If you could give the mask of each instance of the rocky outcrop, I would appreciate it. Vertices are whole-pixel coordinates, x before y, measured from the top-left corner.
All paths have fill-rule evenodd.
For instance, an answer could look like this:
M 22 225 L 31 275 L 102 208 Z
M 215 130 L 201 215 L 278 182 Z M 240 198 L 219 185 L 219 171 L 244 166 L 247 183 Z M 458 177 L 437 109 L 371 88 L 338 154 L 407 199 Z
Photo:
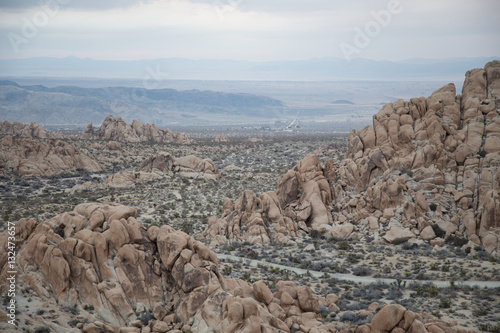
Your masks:
M 215 139 L 215 142 L 219 143 L 224 142 L 229 142 L 229 140 L 226 136 L 222 135 L 217 135 Z
M 240 198 L 233 203 L 228 199 L 224 200 L 222 217 L 210 217 L 204 236 L 211 240 L 213 246 L 232 241 L 245 240 L 255 244 L 265 244 L 273 240 L 283 243 L 302 233 L 309 232 L 310 228 L 317 230 L 331 229 L 332 217 L 328 207 L 331 202 L 331 193 L 329 184 L 324 174 L 325 170 L 320 164 L 317 155 L 309 155 L 283 176 L 278 183 L 278 190 L 274 192 L 267 192 L 258 197 L 251 191 L 244 192 Z
M 145 124 L 137 120 L 133 120 L 132 124 L 127 124 L 120 116 L 114 117 L 109 115 L 103 122 L 98 130 L 95 131 L 92 124 L 89 124 L 82 134 L 80 139 L 91 140 L 112 140 L 126 142 L 146 142 L 167 143 L 190 144 L 191 140 L 184 133 L 171 131 L 170 129 L 159 129 L 153 124 Z
M 153 312 L 157 322 L 171 315 L 185 323 L 191 318 L 195 318 L 194 326 L 208 326 L 206 320 L 216 320 L 220 323 L 222 316 L 214 312 L 213 305 L 217 304 L 221 309 L 223 300 L 230 296 L 224 289 L 224 280 L 219 273 L 216 255 L 205 246 L 186 235 L 167 226 L 155 227 L 146 230 L 136 221 L 134 209 L 116 204 L 80 204 L 71 212 L 61 214 L 44 223 L 36 224 L 31 220 L 17 223 L 18 240 L 20 249 L 17 261 L 20 273 L 38 295 L 56 300 L 59 306 L 89 305 L 94 309 L 99 319 L 116 326 L 126 326 L 137 320 L 144 313 Z M 6 272 L 6 251 L 2 255 L 2 277 Z
M 70 144 L 61 140 L 51 139 L 44 141 L 32 139 L 20 139 L 7 136 L 0 140 L 0 173 L 15 172 L 24 177 L 54 176 L 62 172 L 73 171 L 77 169 L 84 169 L 91 172 L 103 171 L 103 167 L 95 160 L 80 152 L 77 148 Z
M 467 238 L 491 253 L 500 254 L 500 92 L 497 88 L 500 83 L 500 62 L 494 61 L 486 65 L 484 69 L 475 69 L 467 72 L 462 94 L 457 96 L 453 83 L 436 90 L 429 98 L 414 98 L 409 101 L 400 100 L 386 105 L 373 117 L 373 126 L 350 132 L 348 158 L 334 166 L 335 181 L 332 193 L 336 207 L 341 213 L 334 215 L 335 223 L 343 223 L 347 220 L 356 222 L 357 229 L 368 232 L 371 223 L 378 223 L 381 229 L 376 232 L 385 233 L 384 239 L 390 242 L 397 242 L 419 236 L 425 240 L 432 240 L 437 236 L 433 230 L 440 230 L 444 236 L 450 235 Z M 377 219 L 369 223 L 368 219 Z
M 4 135 L 16 137 L 37 138 L 43 138 L 45 139 L 50 138 L 59 139 L 64 137 L 60 134 L 45 130 L 42 126 L 34 122 L 30 124 L 25 124 L 20 122 L 16 122 L 10 123 L 9 121 L 0 122 L 0 135 Z
M 75 186 L 72 190 L 73 192 L 85 190 L 109 187 L 120 188 L 133 188 L 139 183 L 144 183 L 159 179 L 165 176 L 176 176 L 196 179 L 200 178 L 210 180 L 218 180 L 221 176 L 220 172 L 211 159 L 201 159 L 192 155 L 180 158 L 176 158 L 169 153 L 164 153 L 150 157 L 142 163 L 138 171 L 128 171 L 128 170 L 110 175 L 103 183 L 98 184 L 90 182 Z
M 87 203 L 76 206 L 74 211 L 63 213 L 43 223 L 38 223 L 32 219 L 22 219 L 16 223 L 15 238 L 17 280 L 34 293 L 29 301 L 44 304 L 56 303 L 55 314 L 69 308 L 80 313 L 79 318 L 86 318 L 76 326 L 84 332 L 211 332 L 231 333 L 236 332 L 337 332 L 334 322 L 323 323 L 322 311 L 338 312 L 338 298 L 334 293 L 319 297 L 307 286 L 299 286 L 290 281 L 277 281 L 273 293 L 263 280 L 251 284 L 239 279 L 224 279 L 220 273 L 216 254 L 206 246 L 185 234 L 166 225 L 159 227 L 153 226 L 146 230 L 135 218 L 135 209 L 114 203 Z M 390 331 L 397 327 L 399 332 L 436 332 L 433 327 L 446 328 L 446 332 L 458 332 L 450 325 L 442 322 L 431 316 L 421 316 L 398 305 L 387 305 L 379 309 L 378 304 L 363 312 L 373 317 L 371 324 L 354 328 L 356 332 L 373 332 Z M 6 277 L 12 269 L 7 263 L 8 232 L 0 235 L 3 250 L 0 255 L 0 290 L 2 294 L 8 287 Z M 31 318 L 19 313 L 19 328 L 33 327 L 42 316 Z M 73 331 L 65 321 L 54 321 L 47 324 L 55 331 Z M 0 330 L 8 325 L 0 323 Z
M 144 161 L 139 168 L 139 172 L 153 173 L 161 175 L 166 174 L 170 174 L 188 178 L 200 178 L 216 180 L 220 178 L 220 173 L 218 169 L 215 165 L 212 160 L 199 158 L 193 155 L 177 158 L 168 153 L 163 153 L 149 158 Z
M 469 239 L 472 243 L 495 255 L 500 253 L 500 90 L 500 62 L 494 60 L 483 68 L 467 72 L 462 95 L 457 95 L 453 83 L 439 89 L 427 98 L 414 98 L 409 101 L 400 100 L 384 105 L 373 118 L 373 126 L 350 132 L 347 158 L 337 164 L 330 158 L 322 167 L 315 155 L 308 156 L 280 179 L 277 191 L 265 193 L 259 197 L 247 190 L 234 204 L 226 199 L 221 218 L 211 217 L 204 234 L 215 246 L 232 240 L 246 240 L 259 245 L 274 240 L 287 243 L 289 238 L 315 230 L 325 236 L 343 239 L 364 234 L 382 238 L 391 243 L 398 243 L 419 237 L 434 244 L 442 243 L 432 241 L 437 237 L 455 236 Z

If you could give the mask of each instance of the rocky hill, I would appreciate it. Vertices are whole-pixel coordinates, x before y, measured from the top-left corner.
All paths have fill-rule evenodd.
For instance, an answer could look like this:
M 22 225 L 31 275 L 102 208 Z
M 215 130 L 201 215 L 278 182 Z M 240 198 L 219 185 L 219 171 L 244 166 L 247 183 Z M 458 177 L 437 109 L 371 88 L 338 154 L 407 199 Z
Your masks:
M 50 139 L 46 141 L 26 138 L 14 138 L 11 136 L 7 136 L 0 140 L 0 173 L 15 172 L 22 177 L 54 176 L 63 172 L 79 169 L 83 169 L 93 172 L 102 171 L 103 167 L 95 160 L 79 151 L 76 147 L 66 142 L 55 139 Z
M 102 183 L 98 184 L 91 182 L 86 182 L 73 188 L 73 192 L 77 192 L 83 190 L 90 190 L 100 188 L 134 188 L 136 184 L 148 182 L 167 176 L 176 176 L 195 179 L 215 180 L 219 179 L 221 175 L 218 169 L 210 159 L 202 159 L 192 155 L 176 158 L 169 153 L 164 153 L 146 158 L 137 171 L 130 171 L 128 170 L 110 175 Z
M 34 122 L 30 124 L 26 124 L 18 122 L 9 123 L 9 121 L 0 122 L 0 135 L 6 135 L 23 137 L 34 138 L 57 138 L 59 139 L 63 137 L 62 135 L 52 132 L 46 130 L 39 124 Z
M 322 167 L 316 155 L 310 155 L 282 177 L 276 191 L 262 194 L 259 198 L 252 192 L 247 191 L 234 203 L 225 199 L 221 218 L 212 217 L 204 234 L 215 245 L 234 240 L 246 240 L 259 245 L 274 240 L 287 243 L 289 236 L 305 235 L 313 230 L 324 236 L 344 239 L 349 237 L 380 236 L 392 243 L 421 239 L 435 245 L 442 245 L 448 236 L 465 239 L 464 250 L 471 251 L 478 245 L 494 255 L 500 254 L 500 63 L 494 60 L 483 68 L 467 72 L 462 94 L 457 95 L 453 84 L 446 85 L 427 98 L 414 98 L 409 101 L 400 100 L 386 105 L 373 117 L 373 127 L 368 126 L 359 131 L 352 130 L 349 136 L 349 150 L 347 158 L 337 164 L 330 160 Z
M 129 124 L 123 120 L 120 116 L 114 117 L 110 115 L 103 122 L 98 130 L 94 131 L 92 123 L 88 125 L 81 136 L 81 139 L 92 140 L 112 140 L 128 142 L 147 142 L 166 143 L 189 144 L 192 142 L 184 133 L 171 131 L 170 129 L 159 129 L 153 124 L 145 124 L 137 120 L 133 120 L 132 124 Z
M 43 223 L 30 219 L 23 219 L 16 223 L 15 235 L 17 279 L 19 294 L 15 300 L 24 306 L 18 315 L 20 329 L 31 329 L 39 327 L 56 332 L 175 332 L 323 332 L 337 332 L 334 323 L 322 323 L 322 312 L 327 311 L 338 311 L 338 298 L 334 293 L 319 297 L 310 288 L 287 281 L 277 281 L 274 294 L 262 280 L 251 285 L 242 280 L 226 279 L 221 275 L 216 254 L 204 244 L 167 225 L 145 229 L 135 218 L 135 209 L 123 205 L 89 203 L 76 206 L 74 211 L 61 214 Z M 462 332 L 443 322 L 427 314 L 421 316 L 399 305 L 389 305 L 379 308 L 376 303 L 364 312 L 373 314 L 370 324 L 357 327 L 355 332 L 376 332 L 397 330 L 397 332 Z M 3 250 L 0 256 L 0 290 L 4 293 L 9 287 L 4 282 L 9 274 L 7 239 L 9 235 L 7 231 L 0 235 Z M 58 320 L 45 319 L 40 309 L 42 303 L 44 310 L 61 315 Z M 5 331 L 12 330 L 10 325 L 2 321 L 0 328 Z M 8 318 L 2 308 L 0 315 L 2 319 Z

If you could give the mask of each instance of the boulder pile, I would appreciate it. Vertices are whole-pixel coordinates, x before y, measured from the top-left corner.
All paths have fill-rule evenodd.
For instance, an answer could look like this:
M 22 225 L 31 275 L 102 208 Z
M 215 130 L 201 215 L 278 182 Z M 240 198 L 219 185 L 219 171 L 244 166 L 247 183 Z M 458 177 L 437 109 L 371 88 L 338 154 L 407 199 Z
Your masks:
M 220 172 L 211 159 L 202 159 L 193 155 L 176 158 L 168 153 L 163 153 L 149 158 L 141 164 L 139 171 L 162 174 L 171 173 L 182 177 L 191 178 L 202 178 L 215 180 L 220 178 Z
M 143 162 L 137 171 L 128 171 L 128 170 L 110 175 L 103 183 L 97 184 L 90 182 L 83 183 L 82 185 L 76 185 L 72 191 L 78 191 L 88 189 L 93 189 L 106 187 L 123 188 L 133 188 L 139 183 L 144 183 L 167 176 L 176 176 L 188 178 L 201 178 L 209 180 L 217 180 L 222 176 L 212 160 L 208 159 L 202 159 L 192 155 L 178 158 L 176 158 L 168 152 L 154 156 L 150 157 Z
M 335 224 L 356 223 L 356 230 L 382 232 L 388 242 L 399 242 L 412 238 L 419 237 L 436 245 L 442 244 L 444 237 L 451 236 L 470 239 L 469 247 L 481 246 L 490 253 L 500 255 L 500 62 L 494 61 L 486 65 L 484 69 L 475 69 L 467 72 L 461 96 L 457 95 L 453 83 L 439 89 L 426 99 L 422 97 L 405 101 L 401 100 L 385 105 L 373 118 L 373 127 L 368 126 L 359 131 L 350 131 L 348 158 L 334 166 L 332 195 L 339 214 L 334 214 Z
M 87 203 L 76 206 L 74 211 L 63 213 L 43 223 L 30 219 L 22 219 L 16 223 L 15 238 L 17 280 L 33 293 L 29 302 L 55 303 L 58 309 L 72 309 L 80 314 L 74 326 L 84 332 L 131 332 L 138 333 L 181 332 L 310 332 L 337 333 L 334 323 L 323 324 L 322 312 L 338 312 L 338 297 L 332 293 L 319 298 L 310 288 L 279 280 L 273 293 L 262 280 L 251 284 L 239 279 L 226 279 L 220 274 L 217 255 L 205 245 L 182 232 L 165 225 L 159 227 L 153 226 L 146 230 L 135 218 L 135 209 L 114 203 Z M 398 305 L 386 305 L 379 310 L 378 306 L 371 306 L 372 323 L 355 328 L 355 332 L 370 332 L 393 331 L 398 328 L 397 332 L 458 332 L 448 325 L 431 317 L 420 316 Z M 40 316 L 23 316 L 20 312 L 20 328 L 32 328 L 41 323 L 55 332 L 74 331 L 69 322 L 46 320 Z M 7 277 L 9 273 L 7 241 L 9 235 L 6 231 L 0 235 L 0 243 L 4 249 L 0 255 L 0 290 L 3 294 L 8 288 Z M 0 328 L 7 329 L 9 324 L 1 323 Z M 0 309 L 0 318 L 6 315 Z
M 277 241 L 283 243 L 290 241 L 290 237 L 296 237 L 304 233 L 308 233 L 311 228 L 321 230 L 331 228 L 333 221 L 331 213 L 328 207 L 332 201 L 330 186 L 325 175 L 329 169 L 322 167 L 316 155 L 309 155 L 297 164 L 292 170 L 288 171 L 278 183 L 278 190 L 274 192 L 265 192 L 258 198 L 253 191 L 245 191 L 240 198 L 233 203 L 227 197 L 223 202 L 223 212 L 221 218 L 211 217 L 203 236 L 212 241 L 211 245 L 215 246 L 234 241 L 248 241 L 255 244 L 265 244 L 271 241 Z
M 292 237 L 315 230 L 324 236 L 342 239 L 367 235 L 381 237 L 391 244 L 419 238 L 434 245 L 442 245 L 447 237 L 451 236 L 469 240 L 463 247 L 472 251 L 478 246 L 495 255 L 500 255 L 500 61 L 487 63 L 484 69 L 475 69 L 466 73 L 462 94 L 457 95 L 453 83 L 436 90 L 429 98 L 414 98 L 409 101 L 400 100 L 386 105 L 373 117 L 373 125 L 350 133 L 347 158 L 337 164 L 330 158 L 322 167 L 316 155 L 309 155 L 280 179 L 277 191 L 265 193 L 258 197 L 248 190 L 234 203 L 225 199 L 222 216 L 211 218 L 204 235 L 212 240 L 213 246 L 235 240 L 246 240 L 256 244 L 262 244 L 274 240 L 285 243 Z
M 133 120 L 132 124 L 129 124 L 123 120 L 120 116 L 114 117 L 110 114 L 103 122 L 98 130 L 94 130 L 93 125 L 89 124 L 82 134 L 80 139 L 89 140 L 112 140 L 126 142 L 148 142 L 165 143 L 190 144 L 191 140 L 184 133 L 171 131 L 170 129 L 159 129 L 153 124 L 145 124 L 137 120 Z

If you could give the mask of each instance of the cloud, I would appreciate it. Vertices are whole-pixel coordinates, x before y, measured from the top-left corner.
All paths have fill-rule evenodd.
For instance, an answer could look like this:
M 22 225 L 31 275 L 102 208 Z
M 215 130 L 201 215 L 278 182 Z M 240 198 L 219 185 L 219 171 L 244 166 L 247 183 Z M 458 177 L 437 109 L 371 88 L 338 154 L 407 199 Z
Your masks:
M 289 0 L 285 2 L 258 0 L 115 0 L 108 1 L 44 0 L 66 2 L 37 32 L 35 36 L 19 46 L 20 52 L 14 53 L 7 36 L 12 33 L 22 36 L 26 22 L 33 22 L 41 10 L 38 0 L 18 1 L 7 0 L 0 3 L 0 50 L 5 58 L 40 56 L 86 56 L 101 59 L 126 59 L 171 57 L 236 59 L 243 60 L 287 60 L 343 56 L 338 44 L 352 43 L 357 29 L 365 29 L 366 24 L 374 20 L 372 13 L 386 9 L 391 0 L 360 0 L 342 1 L 320 0 Z M 500 12 L 500 0 L 485 0 L 473 2 L 469 0 L 443 0 L 438 2 L 430 0 L 399 0 L 403 9 L 401 13 L 392 16 L 390 22 L 355 56 L 377 59 L 398 60 L 417 57 L 434 58 L 500 55 L 499 35 L 498 12 Z
M 21 10 L 40 7 L 40 4 L 52 3 L 55 2 L 68 8 L 79 10 L 83 9 L 102 10 L 106 10 L 116 8 L 127 8 L 142 2 L 139 0 L 87 0 L 82 1 L 80 0 L 8 0 L 2 0 L 0 3 L 0 9 L 13 10 Z

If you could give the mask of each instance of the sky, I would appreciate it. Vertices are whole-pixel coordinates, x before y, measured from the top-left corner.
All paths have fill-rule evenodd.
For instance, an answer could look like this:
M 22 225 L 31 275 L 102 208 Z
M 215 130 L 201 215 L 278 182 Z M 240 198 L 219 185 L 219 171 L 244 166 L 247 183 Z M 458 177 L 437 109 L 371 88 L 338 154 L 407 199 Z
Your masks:
M 487 57 L 500 55 L 500 0 L 494 0 L 233 0 L 0 0 L 0 59 L 39 57 L 61 57 L 72 56 L 105 60 L 130 60 L 167 58 L 222 59 L 257 61 L 303 60 L 317 58 L 361 58 L 396 61 L 416 58 Z

